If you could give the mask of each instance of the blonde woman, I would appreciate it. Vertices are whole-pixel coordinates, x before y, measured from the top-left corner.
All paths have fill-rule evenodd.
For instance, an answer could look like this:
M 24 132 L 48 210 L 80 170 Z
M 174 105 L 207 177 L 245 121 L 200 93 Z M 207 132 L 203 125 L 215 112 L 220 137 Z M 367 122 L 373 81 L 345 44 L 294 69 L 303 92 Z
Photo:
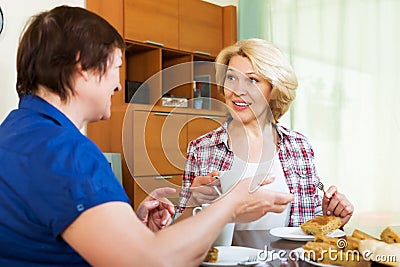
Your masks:
M 319 179 L 314 163 L 314 151 L 305 136 L 282 126 L 277 122 L 288 109 L 295 97 L 298 84 L 296 76 L 287 60 L 279 49 L 272 43 L 259 39 L 240 40 L 235 44 L 222 50 L 216 58 L 217 83 L 221 86 L 230 115 L 225 123 L 220 127 L 192 141 L 189 145 L 178 212 L 182 212 L 188 202 L 195 205 L 210 202 L 218 197 L 214 186 L 221 186 L 215 177 L 221 171 L 240 169 L 243 177 L 253 176 L 259 173 L 263 173 L 275 178 L 271 185 L 274 190 L 293 194 L 294 198 L 290 205 L 281 213 L 269 213 L 259 220 L 248 224 L 237 224 L 238 229 L 269 229 L 281 226 L 297 226 L 318 215 L 326 214 L 341 217 L 342 226 L 346 224 L 352 215 L 354 208 L 347 198 L 332 185 L 322 196 L 317 189 Z

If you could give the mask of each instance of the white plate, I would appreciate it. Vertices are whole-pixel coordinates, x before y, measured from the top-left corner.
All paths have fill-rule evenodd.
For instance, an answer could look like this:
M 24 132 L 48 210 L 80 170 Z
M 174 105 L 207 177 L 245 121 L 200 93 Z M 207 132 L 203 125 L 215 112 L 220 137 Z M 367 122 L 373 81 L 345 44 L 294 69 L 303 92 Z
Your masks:
M 296 253 L 299 257 L 302 260 L 310 264 L 315 266 L 326 267 L 342 267 L 337 265 L 332 265 L 326 264 L 315 262 L 307 257 L 304 256 L 304 249 L 300 247 L 300 248 L 295 249 L 290 253 Z M 293 256 L 295 255 L 293 254 L 292 254 Z
M 270 230 L 270 234 L 274 236 L 293 241 L 311 241 L 315 240 L 313 235 L 308 235 L 303 232 L 300 227 L 278 227 L 280 228 L 275 228 Z M 327 236 L 332 237 L 341 237 L 346 235 L 344 231 L 338 229 L 328 234 L 327 235 Z
M 258 256 L 260 251 L 264 251 L 252 248 L 236 246 L 215 246 L 218 250 L 218 258 L 217 262 L 213 263 L 207 262 L 202 262 L 201 266 L 238 266 L 239 262 L 247 260 L 249 256 Z M 272 261 L 272 253 L 268 252 L 268 256 L 263 255 L 262 261 Z M 244 266 L 252 266 L 257 264 L 261 261 L 259 260 L 252 262 L 246 262 Z

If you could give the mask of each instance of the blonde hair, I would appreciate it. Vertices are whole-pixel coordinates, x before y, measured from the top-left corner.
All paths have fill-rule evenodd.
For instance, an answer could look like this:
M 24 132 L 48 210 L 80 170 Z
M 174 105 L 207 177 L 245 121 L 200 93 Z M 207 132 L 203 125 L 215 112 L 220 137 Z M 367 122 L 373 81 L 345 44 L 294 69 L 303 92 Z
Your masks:
M 260 39 L 253 38 L 251 39 L 241 40 L 234 44 L 223 49 L 218 55 L 215 61 L 216 63 L 216 80 L 220 90 L 223 92 L 223 86 L 225 78 L 225 74 L 231 58 L 237 55 L 247 57 L 250 61 L 256 73 L 269 82 L 272 86 L 271 98 L 269 103 L 271 111 L 275 121 L 277 122 L 289 108 L 296 95 L 296 91 L 298 84 L 296 76 L 291 66 L 286 58 L 280 50 L 273 43 Z

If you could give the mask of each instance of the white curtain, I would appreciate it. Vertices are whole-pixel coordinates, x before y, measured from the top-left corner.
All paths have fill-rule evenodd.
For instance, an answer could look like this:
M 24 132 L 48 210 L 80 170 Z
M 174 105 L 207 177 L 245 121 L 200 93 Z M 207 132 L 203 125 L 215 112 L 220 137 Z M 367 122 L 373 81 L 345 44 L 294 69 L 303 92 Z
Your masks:
M 299 80 L 298 95 L 290 111 L 290 127 L 306 135 L 315 149 L 317 169 L 326 186 L 335 185 L 355 204 L 355 214 L 349 227 L 356 226 L 371 227 L 400 224 L 400 113 L 399 109 L 400 99 L 400 1 L 396 0 L 265 0 L 262 5 L 265 16 L 263 20 L 265 31 L 258 36 L 246 36 L 242 34 L 239 38 L 260 37 L 270 40 L 279 46 L 289 56 Z M 245 5 L 248 0 L 241 0 L 238 5 Z M 246 20 L 246 16 L 241 15 L 238 20 Z M 246 30 L 239 27 L 241 34 Z

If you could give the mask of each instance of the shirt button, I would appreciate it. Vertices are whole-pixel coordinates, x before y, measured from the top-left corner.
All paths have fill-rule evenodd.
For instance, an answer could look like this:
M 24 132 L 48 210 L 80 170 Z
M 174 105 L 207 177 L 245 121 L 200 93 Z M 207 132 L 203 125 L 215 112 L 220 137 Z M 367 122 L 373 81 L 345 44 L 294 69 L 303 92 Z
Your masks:
M 80 212 L 84 210 L 85 208 L 83 204 L 78 204 L 76 207 L 78 212 Z

